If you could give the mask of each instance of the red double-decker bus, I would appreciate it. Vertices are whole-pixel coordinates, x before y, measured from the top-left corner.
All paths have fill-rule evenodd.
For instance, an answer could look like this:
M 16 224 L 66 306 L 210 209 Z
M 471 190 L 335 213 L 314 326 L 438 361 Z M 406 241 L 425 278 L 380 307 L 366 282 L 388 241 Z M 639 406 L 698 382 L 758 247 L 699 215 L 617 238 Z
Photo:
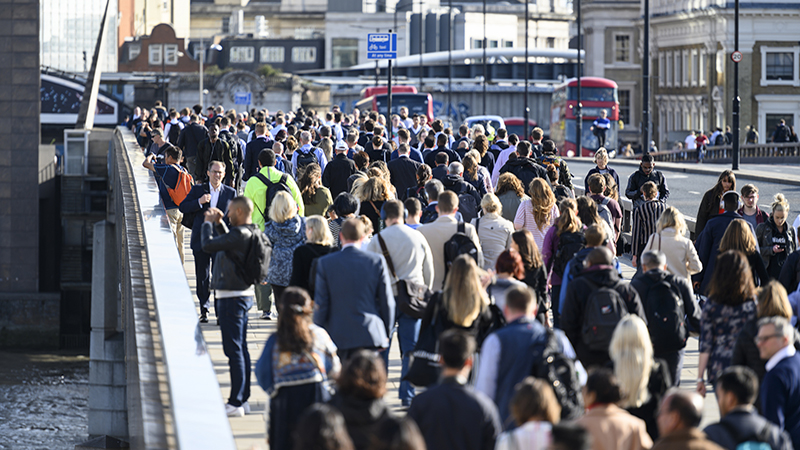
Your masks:
M 600 117 L 602 109 L 606 111 L 611 126 L 606 133 L 605 148 L 610 152 L 618 150 L 619 109 L 618 86 L 613 80 L 596 77 L 581 77 L 581 99 L 583 118 L 581 133 L 581 149 L 578 153 L 576 141 L 576 119 L 575 110 L 577 103 L 577 79 L 573 78 L 555 88 L 552 98 L 550 135 L 562 156 L 592 156 L 600 146 L 598 138 L 591 129 L 594 121 Z

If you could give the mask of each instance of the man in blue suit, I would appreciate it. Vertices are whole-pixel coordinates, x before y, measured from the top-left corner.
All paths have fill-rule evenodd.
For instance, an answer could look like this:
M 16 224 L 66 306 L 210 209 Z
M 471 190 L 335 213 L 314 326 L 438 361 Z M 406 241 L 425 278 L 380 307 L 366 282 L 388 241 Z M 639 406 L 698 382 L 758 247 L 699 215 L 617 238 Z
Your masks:
M 325 328 L 337 347 L 340 358 L 344 361 L 356 351 L 362 349 L 379 350 L 388 348 L 390 335 L 395 316 L 395 302 L 392 291 L 388 268 L 383 256 L 360 250 L 365 234 L 364 223 L 357 219 L 348 219 L 342 223 L 340 234 L 342 250 L 319 258 L 317 264 L 315 295 L 316 310 L 314 314 L 314 323 Z
M 229 202 L 236 196 L 236 192 L 232 187 L 222 184 L 226 168 L 224 163 L 220 161 L 210 161 L 207 172 L 209 182 L 194 185 L 191 190 L 178 207 L 183 214 L 196 213 L 192 226 L 192 231 L 190 244 L 195 260 L 196 290 L 201 310 L 200 323 L 208 323 L 208 317 L 210 290 L 209 292 L 212 255 L 203 251 L 201 243 L 201 227 L 204 220 L 204 214 L 211 206 L 225 212 Z M 215 313 L 217 312 L 215 298 Z
M 761 386 L 761 394 L 762 410 L 764 417 L 775 424 L 790 435 L 794 448 L 800 448 L 800 354 L 797 353 L 793 344 L 794 338 L 794 330 L 789 320 L 779 316 L 764 317 L 758 322 L 759 328 L 755 341 L 758 348 L 760 358 L 767 361 L 765 367 L 767 371 Z

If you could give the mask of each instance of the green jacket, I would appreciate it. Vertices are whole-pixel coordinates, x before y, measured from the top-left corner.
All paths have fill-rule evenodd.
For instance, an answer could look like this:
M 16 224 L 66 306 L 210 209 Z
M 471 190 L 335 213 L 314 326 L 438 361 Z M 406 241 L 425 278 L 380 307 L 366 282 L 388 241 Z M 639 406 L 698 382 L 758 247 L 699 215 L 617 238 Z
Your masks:
M 269 212 L 265 211 L 266 203 L 266 185 L 253 175 L 248 181 L 245 188 L 244 196 L 251 199 L 254 204 L 254 210 L 252 216 L 252 220 L 262 231 L 264 230 L 265 218 Z M 298 215 L 304 216 L 304 205 L 300 191 L 295 181 L 292 176 L 287 174 L 287 184 L 291 192 L 291 194 L 298 206 Z M 273 183 L 277 183 L 285 173 L 273 167 L 264 167 L 259 171 Z

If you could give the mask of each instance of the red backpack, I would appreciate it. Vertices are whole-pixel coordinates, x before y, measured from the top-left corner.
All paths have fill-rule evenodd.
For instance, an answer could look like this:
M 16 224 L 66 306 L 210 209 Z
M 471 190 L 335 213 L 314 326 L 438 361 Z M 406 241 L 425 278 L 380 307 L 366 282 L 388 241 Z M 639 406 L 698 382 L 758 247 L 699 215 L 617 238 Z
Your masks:
M 178 172 L 178 178 L 174 188 L 167 187 L 168 193 L 175 204 L 178 205 L 184 200 L 192 188 L 194 181 L 191 175 L 183 167 L 176 165 L 172 165 Z

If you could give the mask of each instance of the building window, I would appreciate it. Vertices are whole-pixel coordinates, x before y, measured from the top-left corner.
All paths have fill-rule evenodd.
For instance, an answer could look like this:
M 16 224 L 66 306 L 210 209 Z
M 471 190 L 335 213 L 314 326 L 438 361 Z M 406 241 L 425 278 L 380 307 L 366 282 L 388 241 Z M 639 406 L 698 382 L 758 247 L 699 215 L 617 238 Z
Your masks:
M 499 44 L 500 43 L 496 40 L 490 40 L 489 43 L 488 48 L 498 48 Z
M 141 51 L 141 44 L 131 44 L 128 48 L 128 61 L 132 61 L 138 57 Z
M 794 79 L 794 54 L 790 52 L 768 52 L 766 55 L 766 80 L 776 80 L 785 81 Z
M 164 44 L 164 49 L 165 65 L 178 65 L 178 44 Z
M 699 73 L 702 69 L 699 64 L 699 57 L 698 50 L 691 50 L 690 60 L 691 86 L 698 86 Z
M 229 59 L 231 63 L 253 63 L 255 58 L 254 57 L 254 47 L 249 47 L 239 46 L 237 47 L 231 47 Z
M 513 48 L 514 46 L 514 42 L 512 41 L 504 41 L 504 47 L 507 48 Z M 552 37 L 553 41 L 554 43 L 554 38 L 553 39 Z M 550 39 L 552 39 L 551 38 L 547 38 Z
M 148 61 L 150 65 L 162 65 L 162 44 L 151 44 L 148 48 L 148 52 L 149 56 Z
M 483 47 L 483 39 L 476 38 L 472 38 L 472 48 L 475 49 L 482 49 Z
M 358 60 L 358 39 L 332 39 L 332 59 L 331 63 L 333 68 L 341 68 L 350 67 L 357 64 Z
M 631 62 L 631 36 L 628 34 L 620 34 L 614 36 L 614 62 L 622 62 L 627 63 Z
M 684 50 L 681 55 L 682 57 L 682 86 L 689 86 L 690 69 L 689 64 L 689 54 L 688 50 Z
M 707 55 L 705 50 L 701 50 L 699 54 L 699 68 L 698 72 L 699 80 L 699 86 L 706 86 L 706 74 L 708 69 L 707 64 Z
M 673 57 L 671 53 L 666 53 L 666 86 L 671 87 L 673 83 Z
M 679 50 L 673 53 L 674 59 L 674 63 L 673 67 L 674 71 L 673 85 L 676 87 L 680 87 L 681 83 L 681 55 Z
M 665 67 L 665 54 L 660 52 L 659 55 L 659 60 L 658 58 L 659 63 L 658 74 L 659 72 L 658 81 L 658 85 L 663 88 L 665 81 L 666 70 Z
M 222 20 L 221 27 L 221 33 L 224 35 L 230 34 L 230 17 L 222 17 L 221 22 Z
M 555 48 L 555 38 L 553 37 L 550 37 L 546 38 L 546 48 Z
M 285 58 L 285 47 L 260 47 L 260 63 L 283 63 Z
M 316 63 L 316 47 L 294 47 L 292 50 L 292 62 L 297 63 Z
M 618 92 L 619 102 L 619 120 L 625 124 L 630 126 L 631 112 L 631 90 L 621 90 L 621 88 Z

